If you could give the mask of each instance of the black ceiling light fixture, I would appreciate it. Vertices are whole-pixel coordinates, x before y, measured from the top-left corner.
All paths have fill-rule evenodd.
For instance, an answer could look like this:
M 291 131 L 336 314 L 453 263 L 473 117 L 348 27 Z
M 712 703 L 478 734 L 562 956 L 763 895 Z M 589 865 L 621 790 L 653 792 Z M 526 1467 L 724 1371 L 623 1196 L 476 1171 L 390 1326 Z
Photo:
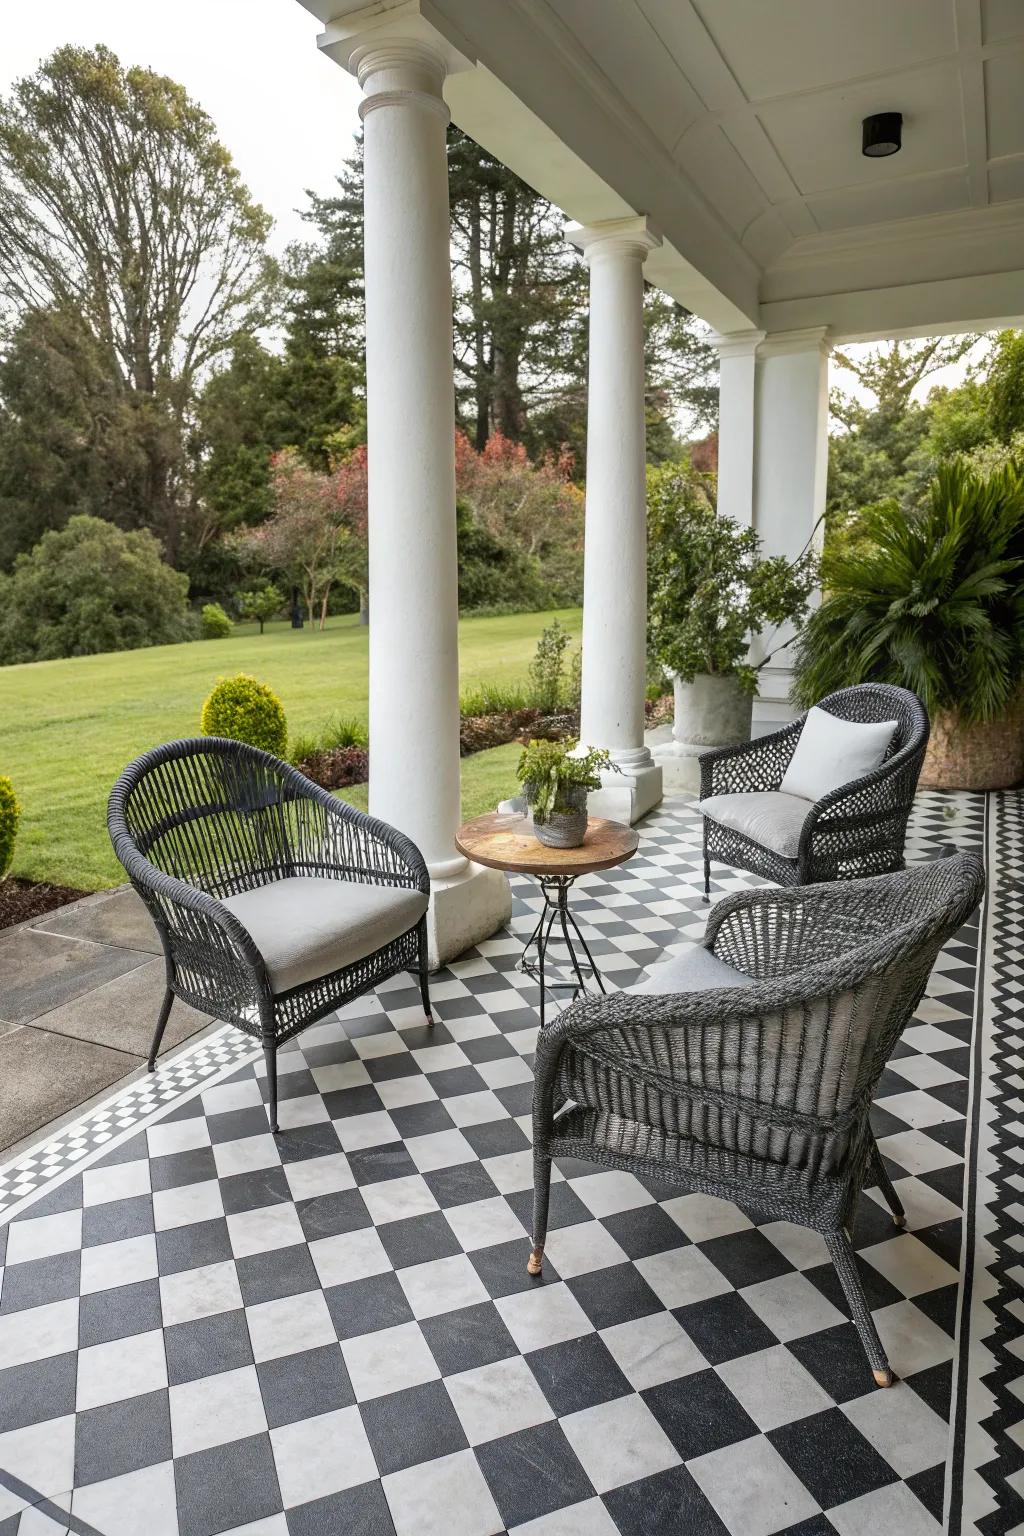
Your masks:
M 866 117 L 862 124 L 862 155 L 873 158 L 887 157 L 896 153 L 901 149 L 903 116 L 900 112 L 883 112 Z

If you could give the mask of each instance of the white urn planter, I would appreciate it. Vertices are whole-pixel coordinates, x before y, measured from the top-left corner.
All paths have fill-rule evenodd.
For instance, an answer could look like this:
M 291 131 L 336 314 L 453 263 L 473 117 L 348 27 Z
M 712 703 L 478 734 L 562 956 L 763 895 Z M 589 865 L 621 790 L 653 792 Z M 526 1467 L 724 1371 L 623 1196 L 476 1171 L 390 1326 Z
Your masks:
M 715 747 L 738 744 L 751 739 L 753 696 L 742 688 L 735 677 L 727 675 L 699 674 L 690 682 L 685 682 L 677 675 L 673 676 L 674 699 L 674 719 L 671 742 L 657 748 L 656 757 L 662 765 L 666 788 L 698 792 L 700 787 L 699 755 Z

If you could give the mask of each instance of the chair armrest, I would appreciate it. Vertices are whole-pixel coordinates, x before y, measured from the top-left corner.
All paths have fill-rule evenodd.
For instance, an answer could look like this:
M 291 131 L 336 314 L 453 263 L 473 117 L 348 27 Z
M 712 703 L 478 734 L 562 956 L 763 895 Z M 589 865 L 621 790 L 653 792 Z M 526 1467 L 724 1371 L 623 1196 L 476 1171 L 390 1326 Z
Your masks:
M 117 833 L 113 839 L 115 851 L 135 888 L 168 932 L 173 956 L 176 940 L 187 944 L 192 950 L 204 948 L 222 958 L 228 958 L 247 972 L 255 993 L 270 993 L 264 958 L 244 925 L 216 898 L 160 870 L 141 854 L 125 833 Z
M 915 792 L 927 742 L 910 743 L 869 773 L 837 788 L 814 803 L 806 819 L 801 833 L 799 858 L 809 854 L 813 838 L 816 832 L 837 823 L 875 822 L 888 812 L 894 813 L 909 809 Z
M 429 894 L 430 882 L 424 858 L 412 840 L 390 825 L 347 804 L 294 769 L 289 769 L 286 784 L 293 793 L 292 805 L 298 810 L 295 818 L 286 818 L 286 831 L 293 863 L 300 867 L 306 864 L 327 866 L 332 875 L 407 887 Z
M 843 950 L 856 946 L 875 932 L 861 887 L 875 882 L 862 882 L 790 888 L 769 888 L 738 892 L 716 904 L 709 916 L 703 943 L 720 959 L 758 981 L 780 979 L 792 973 L 836 959 Z
M 718 794 L 777 790 L 792 756 L 804 721 L 802 717 L 777 731 L 736 746 L 724 746 L 699 755 L 701 776 L 700 799 Z

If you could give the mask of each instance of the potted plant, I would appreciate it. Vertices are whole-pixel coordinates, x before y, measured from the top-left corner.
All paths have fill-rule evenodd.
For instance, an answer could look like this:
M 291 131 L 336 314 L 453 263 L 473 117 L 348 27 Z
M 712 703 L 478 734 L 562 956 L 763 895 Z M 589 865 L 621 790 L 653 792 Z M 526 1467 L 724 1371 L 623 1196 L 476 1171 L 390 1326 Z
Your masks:
M 581 752 L 575 739 L 559 740 L 531 740 L 524 748 L 517 767 L 517 778 L 523 784 L 526 800 L 532 810 L 534 827 L 537 839 L 549 847 L 568 848 L 582 845 L 587 829 L 587 793 L 601 787 L 601 770 L 614 769 L 607 750 L 591 748 Z
M 675 700 L 674 742 L 679 755 L 693 755 L 708 747 L 742 742 L 750 738 L 752 707 L 759 671 L 789 639 L 783 640 L 756 662 L 750 659 L 750 642 L 767 628 L 802 622 L 817 578 L 817 558 L 806 550 L 794 563 L 781 556 L 764 557 L 757 532 L 717 513 L 699 478 L 684 466 L 672 464 L 648 471 L 648 602 L 650 650 L 673 681 Z
M 1024 779 L 1024 465 L 1013 460 L 984 475 L 960 459 L 941 465 L 921 506 L 906 511 L 892 499 L 864 509 L 853 525 L 857 536 L 827 549 L 822 573 L 827 598 L 805 627 L 799 643 L 794 696 L 807 705 L 840 686 L 873 681 L 900 684 L 919 695 L 932 720 L 932 732 L 920 782 L 929 787 L 981 789 L 1007 787 Z

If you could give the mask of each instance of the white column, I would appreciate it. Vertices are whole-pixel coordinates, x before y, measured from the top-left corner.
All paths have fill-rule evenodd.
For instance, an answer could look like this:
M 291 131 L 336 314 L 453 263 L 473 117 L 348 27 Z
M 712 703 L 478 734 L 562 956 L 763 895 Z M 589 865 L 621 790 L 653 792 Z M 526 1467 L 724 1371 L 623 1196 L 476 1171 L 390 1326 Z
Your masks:
M 369 508 L 371 813 L 406 832 L 421 849 L 431 874 L 430 948 L 432 965 L 441 964 L 507 920 L 511 903 L 505 876 L 469 864 L 453 846 L 460 815 L 456 521 L 455 517 L 452 304 L 446 142 L 447 109 L 442 96 L 446 54 L 418 36 L 376 35 L 352 47 L 345 61 L 355 71 L 363 89 L 365 212 L 364 241 L 369 479 Z
M 764 339 L 765 333 L 759 329 L 713 336 L 720 360 L 720 388 L 718 442 L 717 505 L 718 511 L 744 526 L 752 525 L 754 510 L 755 389 L 757 347 Z
M 782 554 L 792 561 L 812 542 L 820 547 L 828 468 L 828 357 L 831 350 L 824 327 L 769 334 L 758 348 L 755 400 L 756 422 L 754 465 L 754 524 L 767 555 Z M 787 699 L 792 681 L 792 655 L 782 650 L 761 672 L 754 719 L 767 722 L 791 718 L 793 710 Z M 758 642 L 761 656 L 779 642 L 766 633 Z
M 661 773 L 644 743 L 646 648 L 646 522 L 643 291 L 643 263 L 649 251 L 662 243 L 646 218 L 639 217 L 567 229 L 567 238 L 582 249 L 590 270 L 589 363 L 586 492 L 581 741 L 587 745 L 608 748 L 619 771 L 606 776 L 605 788 L 591 797 L 591 811 L 620 820 L 636 821 L 662 799 Z

